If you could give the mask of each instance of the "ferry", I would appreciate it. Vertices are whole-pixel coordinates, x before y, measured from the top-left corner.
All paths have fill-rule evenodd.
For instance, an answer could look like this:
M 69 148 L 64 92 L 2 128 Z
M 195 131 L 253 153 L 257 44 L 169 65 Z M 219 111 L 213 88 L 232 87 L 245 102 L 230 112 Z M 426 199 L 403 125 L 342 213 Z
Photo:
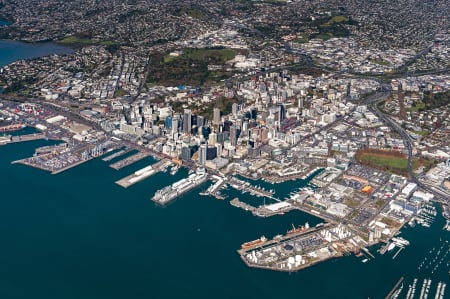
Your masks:
M 243 243 L 241 246 L 242 249 L 245 249 L 257 246 L 259 246 L 267 242 L 267 238 L 265 236 L 261 236 L 260 238 L 249 242 Z

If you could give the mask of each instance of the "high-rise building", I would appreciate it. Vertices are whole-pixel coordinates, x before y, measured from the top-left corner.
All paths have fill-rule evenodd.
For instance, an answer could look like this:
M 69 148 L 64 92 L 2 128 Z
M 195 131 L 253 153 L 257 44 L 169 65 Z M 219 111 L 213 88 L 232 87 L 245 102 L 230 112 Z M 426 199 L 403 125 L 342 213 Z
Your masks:
M 213 123 L 216 125 L 218 125 L 220 122 L 221 113 L 219 108 L 214 108 L 213 111 Z
M 237 103 L 233 103 L 232 108 L 232 112 L 233 116 L 237 116 L 239 109 L 239 105 Z
M 197 123 L 196 121 L 197 126 L 204 126 L 205 123 L 204 118 L 203 116 L 198 115 L 197 118 Z
M 214 132 L 213 132 L 209 134 L 208 143 L 212 145 L 215 145 L 217 142 L 217 134 Z
M 165 128 L 168 130 L 172 128 L 172 116 L 167 116 L 165 120 Z
M 179 115 L 174 115 L 174 117 L 172 119 L 172 126 L 171 124 L 172 131 L 173 133 L 177 133 L 179 128 Z
M 183 132 L 188 133 L 190 133 L 192 128 L 192 113 L 190 109 L 186 109 L 184 110 L 183 121 Z
M 231 121 L 227 120 L 225 122 L 224 120 L 223 127 L 223 131 L 228 132 L 230 132 L 230 129 L 233 124 Z
M 191 159 L 191 151 L 190 147 L 186 146 L 183 146 L 181 152 L 181 159 L 186 161 L 190 161 Z
M 206 161 L 207 157 L 207 144 L 201 144 L 199 150 L 198 160 L 199 164 L 204 165 Z
M 207 151 L 206 160 L 212 160 L 217 157 L 217 148 L 214 146 L 212 146 L 208 145 L 207 147 Z
M 302 96 L 298 98 L 298 107 L 299 109 L 303 109 L 304 105 L 304 100 Z
M 233 125 L 230 128 L 230 137 L 231 145 L 235 146 L 237 144 L 237 140 L 239 136 L 240 131 L 239 130 L 237 126 Z

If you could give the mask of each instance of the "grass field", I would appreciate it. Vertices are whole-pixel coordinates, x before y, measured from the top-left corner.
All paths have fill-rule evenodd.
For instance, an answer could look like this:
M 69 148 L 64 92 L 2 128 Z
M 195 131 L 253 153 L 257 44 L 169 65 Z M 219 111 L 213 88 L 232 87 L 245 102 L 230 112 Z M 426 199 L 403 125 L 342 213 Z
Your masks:
M 378 169 L 401 175 L 408 176 L 408 161 L 407 156 L 401 153 L 396 151 L 392 151 L 371 149 L 363 149 L 358 151 L 356 155 L 356 160 L 360 163 Z M 414 170 L 422 166 L 428 168 L 432 166 L 435 161 L 433 160 L 420 159 L 414 158 L 412 162 L 412 166 L 413 170 Z
M 87 38 L 83 38 L 72 35 L 72 36 L 65 37 L 65 38 L 59 41 L 59 43 L 67 45 L 98 45 L 111 46 L 116 44 L 115 42 L 111 41 L 95 41 L 91 39 Z
M 236 55 L 236 51 L 229 49 L 184 49 L 183 54 L 177 57 L 170 56 L 168 55 L 164 57 L 164 63 L 169 63 L 176 60 L 181 59 L 190 59 L 196 61 L 214 61 L 214 63 L 224 63 L 229 60 L 233 59 Z

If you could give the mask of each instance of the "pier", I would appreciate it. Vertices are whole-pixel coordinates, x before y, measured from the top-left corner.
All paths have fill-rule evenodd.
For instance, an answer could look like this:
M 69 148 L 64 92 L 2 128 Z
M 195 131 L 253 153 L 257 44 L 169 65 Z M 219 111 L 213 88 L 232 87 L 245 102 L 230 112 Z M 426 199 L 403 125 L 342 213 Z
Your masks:
M 90 144 L 82 144 L 82 143 L 71 146 L 64 144 L 53 146 L 48 146 L 37 148 L 34 156 L 11 162 L 13 164 L 18 163 L 33 167 L 50 172 L 53 174 L 57 174 L 77 166 L 91 160 L 92 159 L 103 155 L 103 149 L 113 148 L 115 144 L 108 141 L 94 146 Z
M 47 138 L 45 134 L 43 133 L 34 133 L 36 134 L 31 134 L 15 136 L 12 136 L 11 139 L 10 143 L 15 143 L 29 141 L 44 139 L 46 139 Z
M 404 278 L 403 275 L 397 282 L 391 290 L 387 295 L 385 298 L 386 299 L 390 299 L 392 295 L 393 295 L 395 291 L 402 282 L 403 282 Z
M 182 195 L 205 182 L 208 178 L 204 168 L 200 168 L 194 173 L 188 176 L 188 177 L 163 188 L 155 192 L 155 193 L 152 199 L 156 204 L 165 205 L 176 199 L 178 197 Z
M 235 177 L 231 177 L 229 185 L 232 187 L 243 192 L 243 193 L 248 192 L 253 195 L 262 197 L 266 197 L 274 200 L 278 202 L 282 201 L 281 200 L 273 196 L 274 192 L 272 191 L 268 191 L 263 188 L 256 187 L 252 185 L 248 182 L 241 180 Z
M 231 205 L 245 210 L 245 211 L 249 211 L 253 213 L 253 212 L 257 210 L 257 208 L 248 204 L 245 203 L 241 201 L 240 201 L 237 197 L 230 201 L 230 203 Z
M 114 163 L 110 165 L 110 167 L 116 170 L 119 170 L 134 163 L 147 157 L 150 156 L 150 153 L 146 152 L 139 152 L 135 154 L 124 159 Z
M 160 161 L 154 164 L 147 166 L 120 180 L 116 181 L 116 185 L 117 184 L 125 188 L 127 188 L 161 171 L 168 169 L 166 168 L 173 164 L 172 163 L 171 161 L 163 160 Z
M 122 150 L 121 150 L 117 152 L 103 158 L 102 161 L 107 162 L 112 160 L 127 153 L 132 151 L 134 149 L 132 148 L 127 148 Z

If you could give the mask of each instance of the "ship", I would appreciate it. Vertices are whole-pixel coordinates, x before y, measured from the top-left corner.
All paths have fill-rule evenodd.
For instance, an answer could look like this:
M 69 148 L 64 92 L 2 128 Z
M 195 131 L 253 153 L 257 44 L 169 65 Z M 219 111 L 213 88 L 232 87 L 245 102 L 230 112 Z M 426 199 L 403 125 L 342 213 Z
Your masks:
M 387 250 L 390 251 L 394 249 L 396 245 L 395 243 L 390 243 L 388 246 Z
M 267 241 L 267 238 L 265 236 L 261 236 L 260 238 L 249 242 L 243 243 L 241 246 L 242 249 L 245 249 L 257 246 L 259 246 L 263 244 Z
M 16 131 L 21 129 L 25 127 L 25 125 L 21 124 L 12 124 L 14 125 L 1 126 L 0 128 L 0 132 L 5 132 Z
M 300 233 L 306 231 L 309 227 L 309 225 L 307 221 L 304 226 L 298 226 L 297 228 L 292 225 L 292 229 L 288 230 L 286 233 L 286 235 L 294 234 L 296 233 Z

